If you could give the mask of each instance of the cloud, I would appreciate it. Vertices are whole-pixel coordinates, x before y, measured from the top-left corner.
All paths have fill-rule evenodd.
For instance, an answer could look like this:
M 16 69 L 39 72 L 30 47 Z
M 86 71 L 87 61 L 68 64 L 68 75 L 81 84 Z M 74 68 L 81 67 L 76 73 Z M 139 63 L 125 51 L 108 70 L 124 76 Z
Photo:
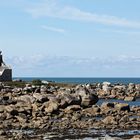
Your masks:
M 111 29 L 113 30 L 107 29 L 99 29 L 96 31 L 103 32 L 107 32 L 108 34 L 108 32 L 120 34 L 134 35 L 140 35 L 140 31 L 136 31 L 128 30 L 130 31 L 122 30 L 116 29 L 118 30 Z
M 35 4 L 34 4 L 27 9 L 26 11 L 34 17 L 37 18 L 45 17 L 49 17 L 61 19 L 72 20 L 88 22 L 98 23 L 108 25 L 118 26 L 134 28 L 140 28 L 140 22 L 136 21 L 127 20 L 127 19 L 119 17 L 107 15 L 101 15 L 94 13 L 86 11 L 80 10 L 79 8 L 63 5 L 65 6 L 63 6 L 55 0 L 43 0 L 39 2 Z
M 60 33 L 64 33 L 66 31 L 63 29 L 57 28 L 49 26 L 43 25 L 42 24 L 41 28 L 46 30 Z
M 91 77 L 114 76 L 114 77 L 118 76 L 122 77 L 127 76 L 127 77 L 134 76 L 139 76 L 140 62 L 140 57 L 136 56 L 129 56 L 123 55 L 115 57 L 108 57 L 104 58 L 100 57 L 86 58 L 80 58 L 65 56 L 50 56 L 37 54 L 37 55 L 25 57 L 23 56 L 18 57 L 18 56 L 10 58 L 6 58 L 5 60 L 6 64 L 10 64 L 12 66 L 14 74 L 12 75 L 22 77 L 22 76 L 26 76 L 33 77 L 31 76 L 38 77 L 87 77 Z

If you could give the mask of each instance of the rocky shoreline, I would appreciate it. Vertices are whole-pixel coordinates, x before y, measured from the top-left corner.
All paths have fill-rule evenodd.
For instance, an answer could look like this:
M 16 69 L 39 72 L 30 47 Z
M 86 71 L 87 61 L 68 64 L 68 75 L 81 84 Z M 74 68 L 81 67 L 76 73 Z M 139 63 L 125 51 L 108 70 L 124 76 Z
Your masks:
M 134 102 L 140 98 L 140 84 L 135 84 L 131 83 L 127 85 L 121 84 L 112 84 L 108 82 L 91 84 L 80 85 L 60 84 L 48 82 L 43 82 L 29 83 L 20 81 L 19 82 L 20 86 L 14 85 L 14 81 L 11 86 L 9 83 L 1 83 L 0 86 L 0 139 L 5 139 L 9 138 L 18 139 L 28 139 L 29 134 L 25 135 L 21 133 L 14 133 L 10 130 L 37 130 L 36 132 L 40 133 L 42 132 L 74 130 L 87 130 L 91 129 L 98 130 L 103 130 L 103 129 L 111 131 L 122 130 L 140 130 L 140 104 L 135 106 L 131 106 L 127 103 L 112 102 L 108 102 L 107 99 L 121 99 L 121 100 Z M 100 99 L 106 99 L 106 102 L 104 102 L 100 105 L 97 104 Z M 140 140 L 140 134 L 136 137 Z M 133 134 L 130 138 L 134 137 Z M 32 138 L 29 139 L 36 139 L 34 137 Z M 20 83 L 20 82 L 22 83 L 22 87 Z

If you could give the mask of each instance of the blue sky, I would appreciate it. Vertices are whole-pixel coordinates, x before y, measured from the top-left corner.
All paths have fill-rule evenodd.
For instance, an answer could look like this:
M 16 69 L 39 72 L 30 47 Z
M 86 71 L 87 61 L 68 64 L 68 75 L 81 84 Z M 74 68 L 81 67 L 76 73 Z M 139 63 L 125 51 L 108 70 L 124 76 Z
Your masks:
M 140 8 L 139 10 L 140 1 L 138 0 L 134 1 L 130 0 L 77 0 L 9 0 L 0 1 L 0 16 L 1 20 L 0 25 L 0 47 L 3 52 L 6 63 L 11 65 L 13 69 L 13 76 L 54 77 L 139 77 L 140 62 L 140 58 L 139 54 L 140 50 Z

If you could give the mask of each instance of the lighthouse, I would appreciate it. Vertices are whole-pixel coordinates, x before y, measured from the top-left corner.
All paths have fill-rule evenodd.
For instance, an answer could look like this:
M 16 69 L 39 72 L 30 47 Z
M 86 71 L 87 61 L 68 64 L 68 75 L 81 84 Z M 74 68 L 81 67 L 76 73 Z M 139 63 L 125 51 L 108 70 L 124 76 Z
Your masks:
M 12 71 L 11 67 L 6 65 L 3 60 L 2 51 L 0 51 L 0 82 L 12 81 Z

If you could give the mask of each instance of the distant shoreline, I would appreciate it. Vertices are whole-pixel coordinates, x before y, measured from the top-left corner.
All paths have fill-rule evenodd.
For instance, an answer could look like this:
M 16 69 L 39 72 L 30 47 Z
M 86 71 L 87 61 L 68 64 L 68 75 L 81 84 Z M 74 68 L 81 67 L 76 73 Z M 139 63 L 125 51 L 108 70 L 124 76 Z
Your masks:
M 102 77 L 96 78 L 98 77 L 93 78 L 95 77 L 91 78 L 93 77 L 89 78 L 84 78 L 80 77 L 78 78 L 74 77 L 76 78 L 71 77 L 67 78 L 68 77 L 13 77 L 13 80 L 18 79 L 20 79 L 24 81 L 30 81 L 38 79 L 46 81 L 51 81 L 61 83 L 66 83 L 79 84 L 94 83 L 101 83 L 106 81 L 112 83 L 112 84 L 119 83 L 125 84 L 132 83 L 139 84 L 140 82 L 140 78 L 137 78 L 133 77 L 135 78 L 130 77 L 129 79 L 129 77 L 125 78 L 121 77 L 123 78 L 112 78 L 114 77 L 108 78 L 107 77 L 105 78 L 106 77 L 100 78 Z

